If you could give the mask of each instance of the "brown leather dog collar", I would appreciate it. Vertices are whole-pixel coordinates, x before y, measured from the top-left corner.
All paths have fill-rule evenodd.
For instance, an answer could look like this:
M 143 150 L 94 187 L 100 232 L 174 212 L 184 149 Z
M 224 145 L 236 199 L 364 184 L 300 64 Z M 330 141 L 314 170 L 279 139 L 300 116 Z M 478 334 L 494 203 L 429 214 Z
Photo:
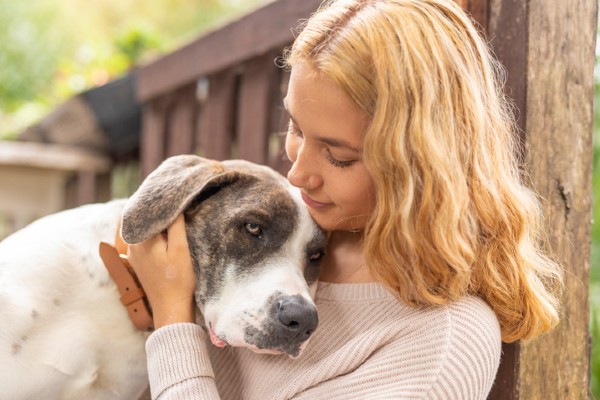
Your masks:
M 153 330 L 153 320 L 150 306 L 143 289 L 133 269 L 130 265 L 127 258 L 127 251 L 128 247 L 121 237 L 119 224 L 116 235 L 115 245 L 113 246 L 105 242 L 100 242 L 99 249 L 100 256 L 111 277 L 115 283 L 120 294 L 121 303 L 126 307 L 129 316 L 136 328 L 145 331 L 149 331 Z

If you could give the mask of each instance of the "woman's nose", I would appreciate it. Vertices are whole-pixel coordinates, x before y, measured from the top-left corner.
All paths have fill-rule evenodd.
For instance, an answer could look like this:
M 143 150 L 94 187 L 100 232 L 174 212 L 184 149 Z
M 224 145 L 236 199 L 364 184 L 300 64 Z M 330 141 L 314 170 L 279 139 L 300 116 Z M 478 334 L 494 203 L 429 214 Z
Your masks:
M 308 191 L 313 191 L 321 187 L 323 183 L 323 180 L 321 174 L 315 164 L 315 160 L 308 157 L 299 156 L 296 159 L 287 175 L 288 180 L 293 186 L 304 189 Z
M 292 162 L 291 168 L 288 172 L 287 177 L 289 182 L 294 186 L 301 188 L 305 186 L 307 180 L 306 175 L 303 171 L 299 156 L 294 159 L 289 158 Z
M 292 163 L 292 166 L 287 175 L 288 181 L 294 186 L 301 188 L 306 188 L 309 183 L 309 180 L 313 174 L 310 169 L 314 167 L 314 159 L 312 161 L 309 153 L 305 148 L 303 141 L 293 139 L 286 141 L 286 150 L 288 157 Z

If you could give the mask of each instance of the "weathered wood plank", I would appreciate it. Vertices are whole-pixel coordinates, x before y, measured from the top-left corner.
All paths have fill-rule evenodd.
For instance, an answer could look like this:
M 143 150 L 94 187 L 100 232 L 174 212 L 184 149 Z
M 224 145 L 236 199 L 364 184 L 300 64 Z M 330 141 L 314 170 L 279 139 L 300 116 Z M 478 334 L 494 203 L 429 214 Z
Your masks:
M 520 0 L 489 0 L 487 7 L 490 11 L 487 21 L 486 32 L 491 41 L 495 53 L 503 65 L 507 72 L 505 90 L 515 105 L 517 122 L 521 133 L 525 131 L 526 115 L 520 111 L 526 109 L 526 90 L 527 50 L 527 2 Z M 495 382 L 489 397 L 489 400 L 519 399 L 520 343 L 505 344 L 502 348 L 502 359 Z
M 160 59 L 140 69 L 138 75 L 137 98 L 143 102 L 175 89 L 195 80 L 204 75 L 210 75 L 244 61 L 266 53 L 274 48 L 280 48 L 293 40 L 292 28 L 298 26 L 298 20 L 307 17 L 316 10 L 322 0 L 278 0 L 230 24 L 224 29 L 216 30 Z
M 269 130 L 272 113 L 271 100 L 274 94 L 274 90 L 277 86 L 277 68 L 274 62 L 275 56 L 272 52 L 266 55 L 259 57 L 247 63 L 241 78 L 239 91 L 237 121 L 237 157 L 265 165 L 268 161 L 268 142 L 270 134 Z
M 527 68 L 528 34 L 529 34 L 527 1 L 519 0 L 489 0 L 488 7 L 490 11 L 487 28 L 487 32 L 492 44 L 495 53 L 507 72 L 505 91 L 513 101 L 517 112 L 517 122 L 521 132 L 524 132 L 526 124 L 526 104 L 527 84 L 525 72 Z
M 271 108 L 272 108 L 271 128 L 272 136 L 269 145 L 269 166 L 286 176 L 292 164 L 285 153 L 285 142 L 287 130 L 289 123 L 289 116 L 283 105 L 283 100 L 286 96 L 290 73 L 281 69 L 278 74 L 278 85 L 276 86 L 275 95 L 273 96 Z
M 488 0 L 456 0 L 461 7 L 468 11 L 473 18 L 484 30 L 487 25 L 488 13 Z
M 141 173 L 143 179 L 160 164 L 165 158 L 165 150 L 168 102 L 171 100 L 166 97 L 144 104 L 142 116 L 142 132 L 140 140 L 140 151 Z
M 588 397 L 589 343 L 588 324 L 589 318 L 588 289 L 590 257 L 591 185 L 593 113 L 593 76 L 597 22 L 597 0 L 572 0 L 568 2 L 549 2 L 542 0 L 529 0 L 529 18 L 527 86 L 526 121 L 525 139 L 529 169 L 534 186 L 546 201 L 545 207 L 548 217 L 549 242 L 566 271 L 565 276 L 566 290 L 562 299 L 564 309 L 562 322 L 550 335 L 532 343 L 521 345 L 520 395 L 522 399 L 582 399 Z
M 211 159 L 224 160 L 232 157 L 232 145 L 234 132 L 235 110 L 236 74 L 231 70 L 227 70 L 211 77 L 208 90 L 208 97 L 202 108 L 199 125 L 199 141 L 202 155 Z
M 587 285 L 589 273 L 589 249 L 591 210 L 591 174 L 593 73 L 597 7 L 595 0 L 578 0 L 574 2 L 545 2 L 541 0 L 490 0 L 488 30 L 495 52 L 508 72 L 507 89 L 519 110 L 519 122 L 525 147 L 523 153 L 533 185 L 543 199 L 550 246 L 565 269 L 566 289 L 563 298 L 562 322 L 551 334 L 531 342 L 504 346 L 503 363 L 490 399 L 582 399 L 588 397 L 588 377 L 589 369 Z
M 176 93 L 176 98 L 175 103 L 172 107 L 168 123 L 166 157 L 181 154 L 189 154 L 195 152 L 195 136 L 197 112 L 198 106 L 196 98 L 196 89 L 195 85 L 189 85 Z
M 519 343 L 503 343 L 502 348 L 502 357 L 500 366 L 491 391 L 488 397 L 488 400 L 515 400 L 519 399 L 519 383 L 518 383 L 520 367 L 520 360 L 519 356 L 520 352 L 520 347 Z

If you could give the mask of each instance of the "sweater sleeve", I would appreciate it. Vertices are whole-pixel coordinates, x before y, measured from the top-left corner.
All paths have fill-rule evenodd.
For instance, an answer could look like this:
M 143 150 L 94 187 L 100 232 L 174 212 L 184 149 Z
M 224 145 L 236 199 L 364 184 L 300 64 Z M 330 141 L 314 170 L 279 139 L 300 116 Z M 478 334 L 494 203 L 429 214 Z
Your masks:
M 469 301 L 456 303 L 448 308 L 451 323 L 446 354 L 441 363 L 436 378 L 427 394 L 426 399 L 486 399 L 492 387 L 500 361 L 501 351 L 501 336 L 500 327 L 495 315 L 483 300 L 472 297 Z
M 206 344 L 206 334 L 199 325 L 188 323 L 180 323 L 163 327 L 153 332 L 146 342 L 146 346 L 148 370 L 152 399 L 169 400 L 186 400 L 199 398 L 206 399 L 220 399 L 215 383 L 213 370 L 210 361 Z
M 320 383 L 297 395 L 297 399 L 327 398 L 331 399 L 429 399 L 433 400 L 442 399 L 484 400 L 491 389 L 500 360 L 501 342 L 499 324 L 494 314 L 484 302 L 479 299 L 472 299 L 445 307 L 445 311 L 441 313 L 435 318 L 414 327 L 408 335 L 392 338 L 362 362 L 355 370 Z

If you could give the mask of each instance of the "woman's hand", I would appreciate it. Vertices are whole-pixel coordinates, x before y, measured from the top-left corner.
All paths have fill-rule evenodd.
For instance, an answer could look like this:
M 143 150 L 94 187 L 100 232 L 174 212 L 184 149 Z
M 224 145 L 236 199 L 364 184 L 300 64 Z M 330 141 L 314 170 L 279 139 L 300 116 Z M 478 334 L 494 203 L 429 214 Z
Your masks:
M 167 230 L 167 238 L 163 234 L 159 234 L 139 244 L 129 245 L 128 258 L 140 281 L 152 307 L 155 330 L 169 324 L 181 322 L 195 322 L 195 304 L 194 300 L 195 278 L 185 230 L 184 218 L 182 213 Z

